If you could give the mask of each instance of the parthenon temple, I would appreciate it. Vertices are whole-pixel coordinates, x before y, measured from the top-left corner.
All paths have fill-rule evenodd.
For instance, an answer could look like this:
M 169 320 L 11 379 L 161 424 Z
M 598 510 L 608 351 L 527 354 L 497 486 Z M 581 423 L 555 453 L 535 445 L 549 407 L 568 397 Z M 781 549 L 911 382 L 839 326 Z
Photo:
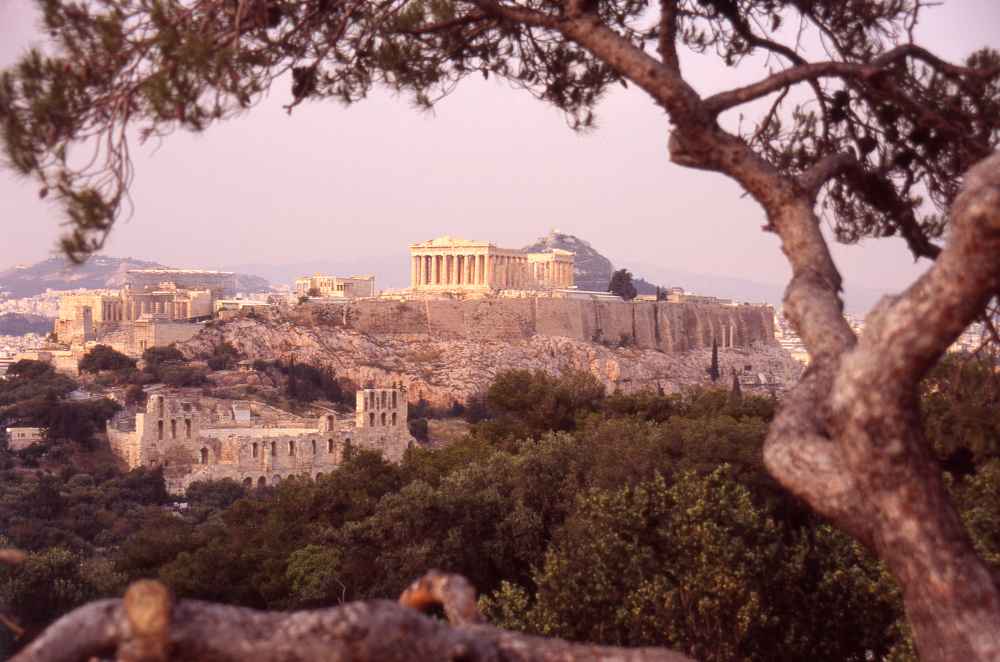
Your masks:
M 558 289 L 572 287 L 574 282 L 574 253 L 558 249 L 543 253 L 528 253 L 515 249 L 504 249 L 486 241 L 466 240 L 447 236 L 410 245 L 411 263 L 411 290 L 428 291 L 454 290 L 465 291 Z

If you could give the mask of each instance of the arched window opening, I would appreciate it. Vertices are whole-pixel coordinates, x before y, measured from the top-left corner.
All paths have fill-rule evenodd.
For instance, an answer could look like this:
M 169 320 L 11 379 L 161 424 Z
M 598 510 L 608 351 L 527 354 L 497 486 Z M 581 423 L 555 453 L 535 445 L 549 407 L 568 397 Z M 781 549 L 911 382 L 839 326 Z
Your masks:
M 250 477 L 246 477 L 243 481 L 243 483 L 244 487 L 251 488 L 253 487 L 253 479 Z
M 259 454 L 259 450 L 258 443 L 254 442 L 251 447 L 252 451 L 252 456 L 253 458 L 257 458 Z
M 369 414 L 370 420 L 370 426 L 374 427 L 375 425 L 375 413 L 371 413 Z
M 317 445 L 315 440 L 312 440 L 311 442 L 312 454 L 315 455 L 317 454 Z
M 391 417 L 391 422 L 392 426 L 396 426 L 397 424 L 397 414 L 396 412 L 392 412 Z
M 171 419 L 170 424 L 171 422 L 171 438 L 176 440 L 177 436 L 177 423 L 176 419 Z
M 190 419 L 185 419 L 185 434 L 187 439 L 191 439 L 192 429 L 192 423 Z
M 381 417 L 381 425 L 384 426 L 387 424 L 387 416 L 385 412 L 382 412 Z
M 329 453 L 333 453 L 334 449 L 334 440 L 331 438 L 327 440 L 327 452 Z
M 394 409 L 398 407 L 397 400 L 397 392 L 393 391 L 391 396 L 392 402 L 392 408 L 395 408 Z
M 157 436 L 158 440 L 163 440 L 164 434 L 164 422 L 161 420 L 157 422 Z
M 200 464 L 208 464 L 208 454 L 209 456 L 208 449 L 203 447 L 200 451 Z
M 260 487 L 265 487 L 266 485 L 266 477 L 262 476 L 258 479 L 257 486 Z
M 277 443 L 275 442 L 271 442 L 271 454 L 272 458 L 277 456 Z
M 387 405 L 387 392 L 382 390 L 381 395 L 381 407 L 386 409 Z
M 291 456 L 295 456 L 295 442 L 293 441 L 289 441 L 288 444 L 288 455 Z
M 335 427 L 335 421 L 334 416 L 328 414 L 327 419 L 327 425 L 329 430 L 333 430 Z

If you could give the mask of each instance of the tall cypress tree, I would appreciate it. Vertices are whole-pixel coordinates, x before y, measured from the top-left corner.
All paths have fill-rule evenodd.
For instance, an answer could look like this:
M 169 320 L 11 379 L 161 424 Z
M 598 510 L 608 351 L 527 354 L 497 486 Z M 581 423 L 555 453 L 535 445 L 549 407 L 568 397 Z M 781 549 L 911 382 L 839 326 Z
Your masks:
M 718 353 L 718 345 L 717 340 L 713 337 L 712 356 L 711 364 L 707 370 L 708 374 L 713 382 L 716 382 L 720 376 Z

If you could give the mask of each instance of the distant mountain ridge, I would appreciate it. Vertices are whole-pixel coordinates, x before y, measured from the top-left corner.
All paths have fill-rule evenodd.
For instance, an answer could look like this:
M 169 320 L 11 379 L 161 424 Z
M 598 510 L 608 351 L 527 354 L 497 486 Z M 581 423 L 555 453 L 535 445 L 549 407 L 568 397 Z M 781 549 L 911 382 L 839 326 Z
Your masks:
M 48 334 L 52 330 L 53 322 L 52 318 L 32 314 L 10 313 L 0 314 L 0 336 L 22 336 L 31 333 L 42 335 Z
M 169 267 L 156 262 L 127 258 L 119 258 L 99 255 L 92 257 L 81 265 L 74 265 L 63 257 L 53 257 L 29 266 L 15 267 L 0 273 L 0 291 L 7 291 L 12 298 L 29 297 L 44 293 L 48 289 L 55 290 L 94 289 L 118 289 L 124 285 L 127 271 L 133 269 L 164 269 Z M 271 288 L 267 280 L 258 276 L 236 273 L 236 290 L 246 292 L 264 291 Z

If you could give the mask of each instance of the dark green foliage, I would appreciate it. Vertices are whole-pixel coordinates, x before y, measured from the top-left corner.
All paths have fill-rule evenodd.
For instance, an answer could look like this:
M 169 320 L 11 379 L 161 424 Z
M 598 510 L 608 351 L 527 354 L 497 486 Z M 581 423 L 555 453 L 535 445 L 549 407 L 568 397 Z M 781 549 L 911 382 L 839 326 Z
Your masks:
M 182 596 L 271 609 L 324 607 L 355 599 L 394 598 L 415 577 L 431 567 L 465 574 L 483 594 L 482 606 L 496 624 L 535 633 L 625 645 L 665 645 L 685 650 L 702 660 L 884 660 L 892 647 L 906 647 L 898 590 L 880 565 L 862 548 L 824 523 L 776 485 L 762 466 L 761 448 L 776 401 L 746 393 L 735 399 L 729 390 L 693 390 L 667 396 L 650 392 L 607 395 L 584 376 L 514 372 L 500 375 L 492 391 L 493 419 L 475 426 L 473 434 L 442 449 L 411 448 L 397 466 L 370 452 L 352 450 L 345 465 L 316 481 L 289 479 L 277 486 L 249 491 L 233 481 L 195 483 L 187 492 L 187 510 L 168 512 L 160 474 L 28 477 L 11 471 L 0 475 L 0 527 L 16 546 L 47 553 L 60 546 L 84 561 L 79 575 L 65 578 L 78 596 L 109 595 L 126 580 L 158 576 Z M 985 557 L 1000 566 L 1000 471 L 993 459 L 952 487 L 969 530 Z M 981 397 L 984 381 L 968 381 L 965 399 Z M 47 607 L 46 619 L 75 603 L 73 599 Z M 939 416 L 962 403 L 945 399 Z M 96 558 L 100 572 L 83 571 Z
M 208 382 L 207 377 L 207 370 L 198 366 L 180 365 L 165 365 L 160 367 L 158 371 L 160 380 L 166 385 L 176 387 L 186 387 L 199 386 Z
M 130 371 L 135 369 L 136 361 L 106 345 L 96 345 L 82 357 L 79 363 L 79 371 L 84 372 L 96 373 L 103 371 Z
M 47 376 L 55 371 L 51 364 L 41 361 L 22 359 L 9 366 L 7 373 L 8 377 L 14 377 L 26 379 L 37 378 Z
M 466 421 L 472 424 L 478 423 L 489 418 L 489 412 L 486 403 L 486 395 L 483 393 L 476 393 L 469 396 L 465 404 L 465 409 L 463 417 Z
M 231 344 L 224 342 L 219 345 L 215 346 L 213 353 L 206 361 L 209 368 L 214 371 L 232 369 L 240 359 L 240 354 Z
M 203 521 L 213 514 L 223 511 L 239 499 L 246 495 L 246 489 L 239 483 L 230 479 L 214 481 L 197 481 L 188 486 L 185 494 L 189 508 L 196 519 Z
M 142 358 L 145 372 L 153 377 L 155 381 L 162 381 L 162 372 L 164 368 L 179 365 L 185 363 L 185 358 L 175 346 L 171 345 L 167 347 L 154 347 L 144 350 Z
M 481 424 L 493 430 L 493 434 L 505 429 L 515 437 L 536 437 L 546 431 L 575 429 L 577 417 L 595 410 L 604 395 L 604 386 L 590 373 L 569 371 L 558 377 L 551 376 L 543 371 L 511 370 L 498 374 L 486 394 L 486 405 L 494 422 Z
M 289 399 L 301 402 L 310 402 L 321 399 L 333 402 L 346 402 L 350 399 L 344 391 L 334 372 L 327 368 L 319 368 L 311 365 L 292 362 L 289 366 L 278 366 L 288 378 L 286 389 L 286 393 Z
M 146 395 L 144 390 L 141 385 L 133 384 L 126 388 L 124 396 L 126 405 L 143 405 L 146 401 Z
M 637 291 L 633 282 L 633 275 L 626 269 L 620 269 L 613 272 L 608 287 L 607 291 L 617 295 L 629 302 L 637 296 Z
M 28 361 L 20 361 L 12 365 L 8 373 L 8 379 L 0 381 L 0 407 L 29 400 L 59 399 L 77 388 L 77 383 L 71 378 L 55 372 L 51 365 L 42 362 Z
M 424 418 L 409 420 L 408 425 L 409 431 L 412 436 L 418 440 L 424 442 L 428 441 L 428 421 Z
M 412 421 L 414 420 L 432 418 L 436 418 L 434 410 L 428 401 L 421 397 L 417 402 L 408 407 L 408 419 Z
M 1000 458 L 1000 374 L 994 370 L 991 356 L 975 357 L 959 354 L 953 354 L 945 357 L 922 382 L 922 410 L 926 434 L 940 460 L 948 470 L 957 475 L 970 474 L 974 465 L 983 463 L 993 458 Z
M 717 339 L 713 338 L 712 348 L 711 363 L 709 367 L 706 370 L 712 382 L 716 382 L 721 375 L 721 372 L 719 364 L 718 347 Z

